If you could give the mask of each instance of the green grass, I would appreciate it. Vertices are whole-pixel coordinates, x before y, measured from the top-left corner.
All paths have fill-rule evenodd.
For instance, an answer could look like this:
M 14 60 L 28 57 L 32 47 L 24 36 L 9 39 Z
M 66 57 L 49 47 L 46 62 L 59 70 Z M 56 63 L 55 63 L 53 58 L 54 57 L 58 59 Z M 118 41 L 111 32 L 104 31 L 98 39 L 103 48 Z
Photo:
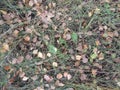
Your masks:
M 74 90 L 119 90 L 119 86 L 116 83 L 118 82 L 113 79 L 116 78 L 120 83 L 120 64 L 113 61 L 115 58 L 119 57 L 120 45 L 120 37 L 112 37 L 112 42 L 107 42 L 106 38 L 101 36 L 99 30 L 99 26 L 106 26 L 109 28 L 105 31 L 112 31 L 110 32 L 116 31 L 120 32 L 119 31 L 120 16 L 118 11 L 118 7 L 116 7 L 118 2 L 104 3 L 100 3 L 101 1 L 99 0 L 95 2 L 94 0 L 90 0 L 86 2 L 83 1 L 85 0 L 61 0 L 61 2 L 56 0 L 46 0 L 45 2 L 45 6 L 46 6 L 51 2 L 55 2 L 57 6 L 54 8 L 49 8 L 46 10 L 51 11 L 55 10 L 56 13 L 60 12 L 62 13 L 61 18 L 60 20 L 56 20 L 54 16 L 53 19 L 53 23 L 47 26 L 49 27 L 44 30 L 41 23 L 41 25 L 36 25 L 39 21 L 39 17 L 34 17 L 29 23 L 28 27 L 34 26 L 36 31 L 39 35 L 34 34 L 36 33 L 28 34 L 26 33 L 23 28 L 16 39 L 13 39 L 13 43 L 10 46 L 10 51 L 4 54 L 0 52 L 0 78 L 0 88 L 1 88 L 6 85 L 9 81 L 14 75 L 21 68 L 23 72 L 25 72 L 26 76 L 31 77 L 37 74 L 38 78 L 36 81 L 32 81 L 31 79 L 27 82 L 22 82 L 21 80 L 17 80 L 18 86 L 17 90 L 32 90 L 39 86 L 44 86 L 47 82 L 42 78 L 46 74 L 51 75 L 54 79 L 52 83 L 50 83 L 54 85 L 54 83 L 57 79 L 56 80 L 56 76 L 58 73 L 62 73 L 65 71 L 69 72 L 73 77 L 70 81 L 67 81 L 63 80 L 65 85 L 66 86 L 60 87 L 58 87 L 54 90 L 65 90 L 68 88 L 74 88 Z M 13 4 L 18 2 L 12 2 L 8 0 L 2 3 L 4 3 L 5 4 L 5 8 L 0 6 L 0 10 L 4 8 L 6 11 L 17 13 L 21 18 L 25 18 L 22 15 L 27 13 L 32 10 L 31 9 L 31 8 L 24 6 L 23 10 L 17 6 L 18 5 Z M 73 56 L 77 54 L 85 54 L 86 56 L 89 60 L 87 64 L 83 64 L 81 61 L 79 68 L 74 66 L 75 60 L 71 59 L 72 55 Z M 50 57 L 45 58 L 44 60 L 39 58 L 32 54 L 32 50 L 30 50 L 31 47 L 35 49 L 37 49 L 43 53 L 47 54 L 49 52 L 53 55 Z M 11 61 L 12 63 L 13 58 L 17 58 L 19 56 L 24 56 L 24 57 L 28 54 L 34 57 L 30 60 L 23 59 L 25 60 L 22 63 L 18 64 L 10 64 Z M 66 23 L 66 24 L 65 28 L 69 28 L 70 29 L 69 33 L 71 34 L 71 38 L 70 40 L 66 40 L 63 38 L 64 30 L 61 26 L 64 23 L 62 22 Z M 102 65 L 102 69 L 98 71 L 99 73 L 95 78 L 91 73 L 91 69 L 95 68 L 93 64 L 98 63 Z M 36 45 L 36 42 L 34 43 L 31 41 L 26 44 L 25 42 L 24 44 L 24 37 L 26 36 L 29 35 L 31 39 L 32 39 L 37 36 L 38 42 L 40 42 L 40 44 Z M 8 31 L 7 33 L 0 33 L 0 45 L 2 45 L 2 43 L 6 42 L 7 38 L 3 36 L 7 35 L 8 33 L 8 38 L 11 37 L 11 32 Z M 81 81 L 79 77 L 81 75 L 79 71 L 76 70 L 83 69 L 86 75 L 90 76 L 89 77 L 88 81 Z M 80 51 L 82 52 L 76 50 L 76 46 L 77 47 L 79 43 L 85 44 L 89 45 L 87 50 Z M 101 52 L 104 54 L 104 60 L 98 60 L 98 57 L 93 51 L 94 48 L 96 48 Z M 4 65 L 10 65 L 13 70 L 14 71 L 5 71 L 4 69 Z M 27 24 L 25 23 L 19 23 L 14 24 L 12 23 L 15 27 L 12 28 L 18 28 L 20 25 L 21 27 Z M 95 43 L 96 39 L 99 39 L 102 45 L 98 46 L 97 47 Z M 9 86 L 8 85 L 8 90 L 16 90 L 15 85 Z M 58 67 L 53 67 L 51 63 L 56 62 L 58 63 Z M 45 40 L 44 38 L 45 34 L 49 36 L 50 40 Z M 89 17 L 88 13 L 93 11 L 93 16 Z M 89 66 L 90 70 L 86 72 L 85 66 Z M 100 9 L 100 13 L 95 13 L 96 8 Z M 87 35 L 84 33 L 89 32 L 89 31 L 93 33 L 92 35 Z M 54 25 L 58 26 L 57 30 L 54 30 L 52 26 L 54 26 Z M 73 54 L 69 53 L 70 48 L 71 49 L 73 50 Z M 25 49 L 26 50 L 19 49 L 22 45 Z M 117 10 L 113 11 L 112 12 L 111 8 L 115 8 Z M 56 34 L 61 35 L 56 38 L 55 35 L 58 35 Z M 69 17 L 73 18 L 71 19 L 73 20 L 68 20 Z M 71 66 L 68 70 L 67 66 Z M 20 88 L 19 84 L 23 84 Z M 39 46 L 42 44 L 44 46 Z M 78 34 L 81 33 L 82 31 L 82 34 Z M 109 47 L 111 48 L 106 48 Z

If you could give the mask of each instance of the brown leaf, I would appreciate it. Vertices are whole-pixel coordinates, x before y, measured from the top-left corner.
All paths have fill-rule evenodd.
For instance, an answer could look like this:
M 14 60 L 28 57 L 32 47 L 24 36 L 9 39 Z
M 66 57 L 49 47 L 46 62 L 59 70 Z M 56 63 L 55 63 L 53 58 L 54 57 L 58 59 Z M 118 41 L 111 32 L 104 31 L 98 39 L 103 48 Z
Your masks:
M 120 63 L 120 58 L 117 58 L 113 60 L 115 61 L 113 62 Z
M 96 45 L 97 46 L 101 45 L 100 41 L 98 39 L 95 41 Z
M 96 76 L 97 74 L 97 69 L 92 69 L 92 71 L 91 71 L 93 76 Z
M 60 79 L 64 76 L 60 73 L 58 73 L 56 77 L 58 79 Z
M 9 45 L 7 43 L 3 43 L 3 49 L 7 51 L 9 51 Z
M 98 56 L 99 60 L 103 60 L 104 58 L 104 54 L 101 52 Z
M 83 81 L 87 79 L 87 78 L 86 74 L 81 74 L 80 78 L 82 82 Z
M 44 79 L 48 82 L 50 82 L 54 79 L 52 77 L 48 75 L 44 75 Z
M 113 33 L 114 33 L 114 36 L 118 37 L 119 35 L 118 31 L 115 30 Z
M 71 39 L 71 35 L 72 34 L 68 33 L 65 35 L 67 37 L 64 39 L 69 40 Z
M 24 58 L 23 56 L 19 56 L 17 59 L 17 63 L 19 64 L 23 62 Z
M 83 63 L 87 63 L 88 62 L 88 58 L 85 57 L 85 55 L 82 56 L 82 61 Z
M 7 71 L 9 71 L 11 68 L 11 66 L 7 65 L 3 67 L 5 68 L 4 69 Z
M 76 49 L 76 50 L 81 51 L 83 51 L 83 48 L 81 43 L 79 43 Z
M 56 86 L 64 86 L 63 82 L 62 84 L 58 79 L 55 83 Z
M 28 36 L 24 37 L 24 40 L 27 42 L 31 41 L 30 40 L 30 38 L 31 37 Z
M 32 58 L 32 56 L 28 54 L 27 54 L 25 58 L 28 60 L 31 60 Z
M 80 65 L 80 61 L 76 61 L 75 64 L 76 68 L 77 67 Z
M 13 36 L 16 37 L 17 37 L 19 32 L 20 31 L 16 30 L 13 32 Z
M 17 62 L 17 59 L 15 58 L 14 57 L 11 63 L 14 64 L 18 63 Z

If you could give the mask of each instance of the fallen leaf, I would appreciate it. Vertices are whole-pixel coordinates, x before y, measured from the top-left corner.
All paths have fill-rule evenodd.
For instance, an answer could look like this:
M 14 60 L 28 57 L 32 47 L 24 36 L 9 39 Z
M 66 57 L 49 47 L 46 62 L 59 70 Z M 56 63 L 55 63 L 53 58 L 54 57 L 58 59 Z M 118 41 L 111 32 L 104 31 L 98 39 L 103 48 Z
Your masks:
M 60 79 L 64 76 L 60 73 L 58 73 L 56 77 L 58 79 Z
M 51 57 L 51 53 L 47 53 L 47 56 L 50 57 Z
M 18 63 L 17 62 L 17 59 L 15 58 L 14 57 L 11 63 L 14 64 Z
M 97 69 L 92 69 L 92 71 L 91 71 L 93 76 L 95 77 L 97 74 Z
M 24 81 L 26 81 L 30 78 L 25 76 L 21 79 Z
M 65 77 L 69 76 L 68 75 L 68 72 L 64 72 L 63 75 Z
M 9 71 L 11 68 L 11 66 L 7 65 L 3 67 L 5 68 L 4 69 L 7 71 Z
M 77 67 L 80 65 L 80 61 L 76 61 L 75 64 L 76 68 Z
M 82 58 L 82 56 L 80 55 L 75 55 L 76 60 L 81 60 Z
M 7 14 L 7 11 L 3 10 L 0 10 L 1 13 L 3 14 Z
M 3 43 L 3 48 L 5 51 L 9 51 L 9 45 L 7 43 Z
M 63 82 L 62 84 L 58 79 L 55 83 L 56 86 L 64 86 Z
M 87 78 L 86 74 L 81 74 L 80 78 L 82 82 L 83 81 L 87 79 Z
M 94 12 L 94 13 L 99 14 L 100 13 L 100 9 L 98 8 L 96 8 Z
M 25 76 L 25 72 L 20 72 L 19 75 L 19 77 L 23 78 Z
M 43 58 L 43 54 L 40 52 L 39 51 L 37 55 L 39 58 Z
M 88 58 L 85 57 L 85 55 L 82 56 L 82 61 L 83 63 L 87 63 L 88 62 Z
M 37 75 L 33 76 L 30 78 L 34 81 L 35 81 L 39 78 L 38 77 Z
M 23 56 L 20 56 L 18 57 L 16 62 L 19 64 L 23 62 L 24 58 Z
M 13 36 L 16 37 L 17 37 L 19 32 L 20 31 L 16 30 L 13 32 Z
M 48 82 L 50 82 L 54 79 L 52 77 L 48 75 L 44 75 L 44 79 Z
M 52 65 L 53 67 L 57 67 L 58 65 L 58 63 L 57 62 L 53 62 Z
M 24 40 L 27 42 L 31 41 L 30 40 L 30 38 L 31 37 L 28 36 L 24 37 Z
M 119 35 L 118 31 L 115 30 L 113 33 L 115 37 L 118 37 Z
M 71 74 L 68 74 L 67 76 L 67 80 L 70 80 L 72 78 Z
M 119 63 L 120 63 L 120 58 L 116 58 L 115 57 L 114 62 Z
M 100 60 L 103 60 L 104 58 L 104 54 L 101 52 L 98 56 L 99 61 Z
M 31 60 L 32 58 L 32 56 L 28 54 L 24 57 L 28 60 Z
M 76 50 L 81 51 L 83 51 L 83 48 L 81 43 L 79 43 L 76 49 Z
M 36 49 L 37 50 L 33 50 L 33 54 L 36 55 L 38 54 L 38 50 Z
M 65 35 L 67 37 L 64 39 L 69 40 L 71 39 L 71 35 L 72 34 L 68 33 Z
M 95 41 L 96 45 L 97 46 L 101 45 L 100 41 L 98 39 Z

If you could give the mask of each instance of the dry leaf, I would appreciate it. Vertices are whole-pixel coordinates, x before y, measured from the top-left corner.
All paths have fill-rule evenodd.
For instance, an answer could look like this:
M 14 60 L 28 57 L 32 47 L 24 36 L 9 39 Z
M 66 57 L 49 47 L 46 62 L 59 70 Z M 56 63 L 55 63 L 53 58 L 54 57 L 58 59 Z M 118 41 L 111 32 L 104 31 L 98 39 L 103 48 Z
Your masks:
M 114 33 L 112 32 L 107 32 L 107 34 L 109 37 L 113 37 L 114 35 Z
M 36 87 L 38 88 L 34 89 L 35 90 L 45 90 L 44 87 Z
M 59 79 L 60 79 L 64 76 L 60 73 L 58 74 L 57 74 L 56 78 Z
M 58 63 L 57 62 L 53 62 L 52 65 L 53 67 L 57 67 L 58 65 Z
M 31 41 L 30 40 L 30 38 L 31 37 L 28 36 L 24 37 L 24 40 L 27 42 Z
M 91 71 L 93 76 L 96 76 L 97 74 L 97 69 L 92 69 L 92 71 Z
M 37 50 L 33 50 L 33 54 L 36 55 L 38 54 L 38 50 L 36 49 Z
M 68 74 L 67 76 L 67 80 L 70 80 L 72 78 L 71 74 Z
M 66 40 L 70 40 L 71 39 L 71 35 L 72 34 L 69 33 L 65 34 L 65 38 Z
M 54 79 L 52 77 L 48 75 L 44 75 L 44 79 L 48 82 L 50 82 Z
M 23 78 L 25 76 L 25 72 L 20 72 L 19 75 L 19 77 Z
M 64 72 L 63 76 L 66 77 L 68 76 L 68 72 Z
M 14 64 L 18 63 L 17 62 L 17 59 L 15 58 L 14 57 L 11 63 Z
M 99 67 L 97 68 L 102 69 L 102 65 L 101 65 L 98 63 L 96 63 L 92 64 L 96 67 Z
M 33 76 L 30 78 L 34 81 L 35 81 L 39 78 L 38 77 L 37 75 Z
M 19 64 L 23 62 L 24 58 L 23 56 L 20 56 L 18 57 L 16 62 Z
M 118 37 L 119 35 L 118 31 L 114 30 L 116 31 L 113 32 L 114 36 Z
M 9 71 L 11 68 L 11 66 L 7 65 L 3 67 L 5 68 L 4 69 L 7 71 Z
M 64 86 L 63 82 L 62 84 L 58 79 L 55 83 L 56 86 Z
M 76 60 L 81 60 L 83 58 L 81 57 L 83 56 L 77 55 L 75 56 Z
M 76 50 L 81 51 L 83 51 L 83 48 L 81 43 L 79 43 L 76 49 Z
M 87 63 L 88 62 L 88 58 L 85 57 L 85 55 L 82 56 L 82 61 L 83 63 Z
M 39 51 L 37 56 L 40 58 L 43 58 L 43 54 L 40 52 Z
M 6 14 L 8 13 L 4 10 L 0 10 L 0 11 L 2 14 Z
M 24 57 L 28 60 L 31 60 L 32 58 L 32 56 L 28 54 Z
M 2 20 L 0 20 L 0 25 L 3 25 L 5 22 Z
M 86 74 L 81 74 L 80 78 L 82 82 L 83 81 L 87 79 L 87 78 Z
M 47 56 L 50 57 L 51 57 L 51 53 L 47 53 Z
M 119 63 L 120 63 L 120 58 L 116 58 L 115 57 L 114 62 Z
M 26 81 L 30 78 L 25 76 L 21 79 L 24 81 Z
M 101 52 L 98 56 L 99 60 L 103 60 L 104 58 L 104 54 Z
M 9 51 L 9 45 L 7 43 L 3 43 L 3 48 L 5 51 Z
M 76 67 L 80 65 L 80 61 L 76 61 L 75 64 Z
M 97 46 L 101 45 L 100 41 L 98 40 L 95 41 L 96 45 Z
M 16 30 L 13 32 L 13 36 L 16 37 L 17 37 L 19 32 L 20 31 Z

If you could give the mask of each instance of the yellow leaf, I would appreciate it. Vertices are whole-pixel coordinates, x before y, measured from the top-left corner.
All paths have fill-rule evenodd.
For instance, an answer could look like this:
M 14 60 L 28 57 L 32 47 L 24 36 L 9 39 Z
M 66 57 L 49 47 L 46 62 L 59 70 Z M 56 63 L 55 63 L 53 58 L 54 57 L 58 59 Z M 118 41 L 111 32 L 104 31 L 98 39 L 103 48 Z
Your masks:
M 7 12 L 3 10 L 0 10 L 1 13 L 3 14 L 7 14 Z
M 7 52 L 5 51 L 9 51 L 9 45 L 7 43 L 3 43 L 3 49 L 2 47 L 3 51 Z

